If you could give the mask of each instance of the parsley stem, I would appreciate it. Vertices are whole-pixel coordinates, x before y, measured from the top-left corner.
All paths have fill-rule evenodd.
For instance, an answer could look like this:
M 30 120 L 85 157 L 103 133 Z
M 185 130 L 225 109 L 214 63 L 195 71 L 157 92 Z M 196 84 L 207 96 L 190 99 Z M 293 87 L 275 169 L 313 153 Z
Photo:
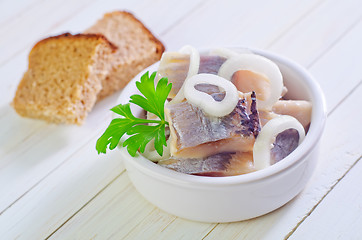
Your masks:
M 135 122 L 137 122 L 137 124 L 148 123 L 164 124 L 170 125 L 169 124 L 167 121 L 163 120 L 156 120 L 142 119 L 138 118 L 133 120 Z

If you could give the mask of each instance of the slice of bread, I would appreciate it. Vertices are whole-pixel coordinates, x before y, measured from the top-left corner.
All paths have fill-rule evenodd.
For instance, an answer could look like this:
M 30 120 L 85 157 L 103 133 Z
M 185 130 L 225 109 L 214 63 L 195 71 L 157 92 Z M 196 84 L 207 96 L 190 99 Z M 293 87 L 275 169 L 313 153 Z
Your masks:
M 107 96 L 121 89 L 136 75 L 142 70 L 160 59 L 165 49 L 162 43 L 137 19 L 130 12 L 118 11 L 108 13 L 91 27 L 84 32 L 87 33 L 98 33 L 102 34 L 111 42 L 118 47 L 118 49 L 115 54 L 115 58 L 110 73 L 102 84 L 102 89 L 98 96 L 98 100 L 102 99 Z
M 47 38 L 40 41 L 34 46 L 29 55 L 29 66 L 20 83 L 17 90 L 12 104 L 16 111 L 22 116 L 42 119 L 52 123 L 82 124 L 95 103 L 97 98 L 97 94 L 101 91 L 103 82 L 111 67 L 111 59 L 117 48 L 103 36 L 99 34 L 82 34 L 72 35 L 67 33 L 61 35 Z

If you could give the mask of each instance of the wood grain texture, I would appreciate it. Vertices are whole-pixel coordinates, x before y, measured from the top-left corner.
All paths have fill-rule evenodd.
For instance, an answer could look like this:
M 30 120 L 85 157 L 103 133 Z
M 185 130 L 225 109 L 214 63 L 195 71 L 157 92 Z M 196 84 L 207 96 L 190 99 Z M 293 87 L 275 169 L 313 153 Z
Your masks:
M 111 153 L 106 156 L 98 156 L 95 152 L 95 139 L 91 139 L 84 147 L 75 152 L 52 173 L 48 176 L 46 181 L 42 181 L 38 183 L 18 201 L 15 203 L 1 215 L 0 222 L 0 234 L 3 239 L 43 239 L 47 237 L 66 221 L 104 188 L 124 170 L 123 165 L 116 152 Z
M 269 48 L 272 50 L 289 57 L 291 57 L 304 66 L 308 66 L 314 62 L 329 48 L 337 42 L 361 19 L 362 15 L 359 2 L 354 0 L 341 1 L 335 0 L 330 0 L 324 2 L 298 23 Z
M 162 35 L 167 47 L 172 50 L 176 50 L 187 44 L 200 48 L 206 48 L 212 46 L 247 46 L 251 47 L 264 48 L 289 29 L 304 16 L 320 4 L 321 1 L 289 1 L 285 0 L 269 1 L 248 1 L 244 0 L 238 1 L 215 1 L 210 1 L 194 11 L 171 29 Z M 196 33 L 200 31 L 201 34 Z
M 30 9 L 35 7 L 43 2 L 45 0 L 19 0 L 17 1 L 0 1 L 0 17 L 1 15 L 0 21 L 0 25 L 8 24 L 9 23 L 15 20 Z
M 357 0 L 340 1 L 336 0 L 277 1 L 207 1 L 145 0 L 133 1 L 95 0 L 85 2 L 32 0 L 17 7 L 13 2 L 0 2 L 0 6 L 7 6 L 15 11 L 0 15 L 0 23 L 6 22 L 10 24 L 0 24 L 0 75 L 3 86 L 0 90 L 0 124 L 7 127 L 0 128 L 0 236 L 5 239 L 40 239 L 48 237 L 55 239 L 280 239 L 287 237 L 294 239 L 311 239 L 315 236 L 333 238 L 339 236 L 353 238 L 359 236 L 361 194 L 357 191 L 360 186 L 361 128 L 362 115 L 357 106 L 361 105 L 362 74 L 361 69 L 362 11 Z M 302 193 L 285 206 L 265 216 L 242 222 L 227 224 L 208 224 L 189 221 L 165 213 L 146 201 L 132 186 L 116 152 L 108 156 L 98 156 L 94 150 L 95 141 L 110 120 L 109 108 L 115 104 L 116 95 L 97 104 L 83 127 L 49 125 L 44 122 L 20 118 L 9 105 L 17 85 L 27 65 L 27 56 L 33 43 L 49 34 L 56 34 L 64 31 L 79 32 L 91 25 L 106 12 L 118 9 L 129 10 L 142 20 L 165 44 L 171 50 L 176 50 L 186 44 L 202 47 L 226 45 L 244 45 L 269 49 L 288 56 L 309 68 L 320 84 L 326 95 L 329 113 L 327 126 L 321 145 L 320 162 L 312 179 Z M 354 126 L 353 131 L 347 131 L 344 126 Z M 19 37 L 22 32 L 27 33 L 27 38 Z M 345 198 L 346 204 L 340 203 Z
M 343 37 L 343 38 L 334 45 L 333 48 L 328 51 L 315 62 L 314 62 L 310 68 L 311 72 L 318 81 L 324 91 L 327 101 L 328 110 L 331 111 L 337 107 L 345 97 L 349 95 L 349 94 L 362 79 L 362 69 L 359 64 L 362 60 L 362 51 L 361 47 L 362 37 L 362 22 L 360 19 L 357 24 L 350 29 Z M 362 100 L 360 99 L 357 103 L 361 104 Z
M 362 224 L 362 197 L 361 188 L 362 176 L 361 174 L 362 170 L 361 157 L 356 164 L 340 182 L 336 185 L 331 193 L 327 195 L 325 199 L 317 207 L 311 214 L 306 221 L 301 224 L 293 235 L 288 239 L 360 239 L 362 234 L 360 227 Z
M 82 0 L 78 1 L 69 1 L 56 0 L 52 1 L 44 1 L 43 3 L 39 4 L 32 8 L 30 8 L 18 17 L 8 23 L 0 25 L 0 33 L 6 33 L 5 37 L 0 38 L 0 46 L 7 46 L 2 48 L 2 52 L 0 56 L 0 65 L 1 67 L 4 63 L 18 54 L 27 46 L 32 45 L 42 38 L 38 36 L 44 35 L 51 29 L 55 27 L 78 12 L 83 8 L 87 6 L 91 1 Z

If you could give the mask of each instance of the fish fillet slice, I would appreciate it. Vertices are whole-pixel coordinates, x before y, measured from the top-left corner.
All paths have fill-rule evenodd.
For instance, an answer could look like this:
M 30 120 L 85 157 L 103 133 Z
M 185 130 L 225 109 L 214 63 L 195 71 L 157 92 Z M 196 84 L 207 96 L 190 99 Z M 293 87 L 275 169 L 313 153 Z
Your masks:
M 172 84 L 172 88 L 169 97 L 172 98 L 175 96 L 182 86 L 188 73 L 190 60 L 189 55 L 176 52 L 167 52 L 162 55 L 159 67 L 157 73 L 159 78 L 167 77 Z
M 172 89 L 169 95 L 170 98 L 173 98 L 178 92 L 182 86 L 185 80 L 188 73 L 190 61 L 190 55 L 177 52 L 167 52 L 163 54 L 159 67 L 158 72 L 158 78 L 167 77 L 169 81 L 173 84 Z M 212 56 L 204 55 L 200 57 L 200 64 L 198 73 L 204 73 L 217 74 L 220 67 L 226 60 L 225 58 L 218 56 Z
M 243 174 L 255 171 L 252 160 L 252 152 L 242 153 L 230 153 L 226 152 L 217 154 L 204 158 L 198 158 L 180 159 L 173 157 L 167 160 L 163 160 L 158 163 L 162 166 L 183 173 L 204 176 L 222 177 L 223 176 L 231 176 Z
M 245 152 L 252 151 L 253 145 L 259 129 L 259 120 L 257 114 L 254 97 L 254 103 L 248 105 L 244 99 L 240 99 L 235 109 L 229 115 L 219 118 L 206 116 L 202 110 L 197 107 L 193 106 L 187 102 L 183 102 L 166 107 L 165 112 L 170 125 L 171 139 L 170 147 L 172 156 L 184 158 L 204 158 L 222 152 Z M 248 110 L 246 106 L 253 106 L 254 109 Z M 247 112 L 253 112 L 250 114 Z

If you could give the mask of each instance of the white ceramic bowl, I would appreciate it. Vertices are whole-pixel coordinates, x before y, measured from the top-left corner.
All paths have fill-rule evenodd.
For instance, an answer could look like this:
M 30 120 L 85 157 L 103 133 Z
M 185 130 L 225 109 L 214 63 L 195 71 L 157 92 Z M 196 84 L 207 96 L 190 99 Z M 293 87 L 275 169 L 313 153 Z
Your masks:
M 238 176 L 222 177 L 209 177 L 188 175 L 164 168 L 141 156 L 132 158 L 125 149 L 121 148 L 121 155 L 130 178 L 137 190 L 149 201 L 165 211 L 180 217 L 192 220 L 206 222 L 230 222 L 250 219 L 270 212 L 284 205 L 298 194 L 304 187 L 311 176 L 316 164 L 318 156 L 319 144 L 326 120 L 326 108 L 323 94 L 318 84 L 304 68 L 288 59 L 266 51 L 251 49 L 254 53 L 265 56 L 273 61 L 279 66 L 284 78 L 284 83 L 289 90 L 287 97 L 294 99 L 302 99 L 311 101 L 313 106 L 311 123 L 308 133 L 300 146 L 283 160 L 263 170 Z M 122 92 L 119 99 L 119 103 L 125 103 L 129 101 L 129 96 L 138 92 L 135 83 L 145 71 L 156 72 L 159 62 L 148 68 L 133 79 Z

